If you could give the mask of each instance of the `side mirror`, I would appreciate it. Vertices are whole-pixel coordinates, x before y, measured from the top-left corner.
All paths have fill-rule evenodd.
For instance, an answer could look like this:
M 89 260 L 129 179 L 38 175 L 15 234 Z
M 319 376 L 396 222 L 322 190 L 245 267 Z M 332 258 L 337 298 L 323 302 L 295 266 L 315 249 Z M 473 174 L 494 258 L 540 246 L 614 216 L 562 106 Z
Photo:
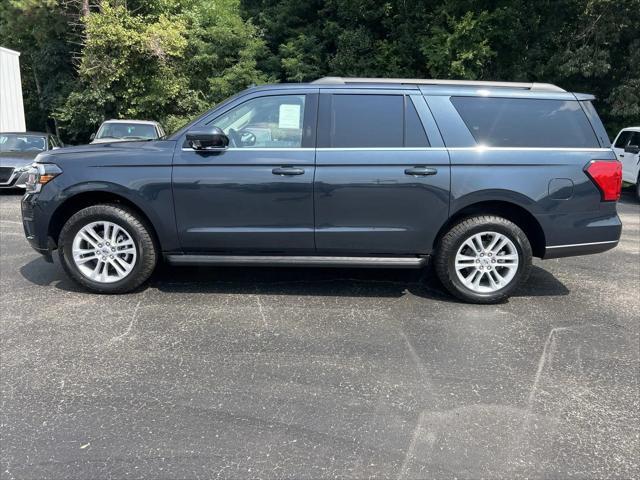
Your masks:
M 209 150 L 218 151 L 225 150 L 229 144 L 229 139 L 219 127 L 205 127 L 200 129 L 195 129 L 187 131 L 186 136 L 187 143 L 195 150 Z
M 626 153 L 637 154 L 640 152 L 640 146 L 636 145 L 627 145 L 624 149 L 624 150 Z
M 90 141 L 93 141 L 95 139 L 96 135 L 96 133 L 92 133 L 90 136 Z

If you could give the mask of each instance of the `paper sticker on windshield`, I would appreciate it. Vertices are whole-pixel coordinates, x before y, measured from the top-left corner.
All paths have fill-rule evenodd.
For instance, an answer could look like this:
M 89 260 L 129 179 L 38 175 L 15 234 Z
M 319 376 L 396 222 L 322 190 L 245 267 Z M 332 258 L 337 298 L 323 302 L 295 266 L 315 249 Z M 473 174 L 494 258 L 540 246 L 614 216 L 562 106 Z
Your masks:
M 279 110 L 279 119 L 278 128 L 285 129 L 300 129 L 300 120 L 301 110 L 300 105 L 296 104 L 281 104 Z

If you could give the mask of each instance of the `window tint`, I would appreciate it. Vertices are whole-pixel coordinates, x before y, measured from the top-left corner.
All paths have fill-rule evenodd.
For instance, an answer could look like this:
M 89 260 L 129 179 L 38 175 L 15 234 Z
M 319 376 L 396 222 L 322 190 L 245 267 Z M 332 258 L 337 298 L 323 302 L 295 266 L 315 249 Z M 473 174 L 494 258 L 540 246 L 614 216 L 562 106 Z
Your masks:
M 220 128 L 228 135 L 231 147 L 240 148 L 252 147 L 257 148 L 297 148 L 302 146 L 303 126 L 305 103 L 305 95 L 283 95 L 254 98 L 234 108 L 212 122 L 216 126 Z
M 329 146 L 338 148 L 361 147 L 403 147 L 403 95 L 331 95 L 330 126 Z
M 600 146 L 586 115 L 577 101 L 470 97 L 452 97 L 451 100 L 478 144 L 499 147 L 519 147 L 596 148 Z
M 634 132 L 628 144 L 629 145 L 631 145 L 640 146 L 640 132 Z
M 430 145 L 423 127 L 412 100 L 409 96 L 405 96 L 405 147 L 428 147 Z
M 618 137 L 615 143 L 614 147 L 617 148 L 625 148 L 631 136 L 632 132 L 630 131 L 623 131 Z

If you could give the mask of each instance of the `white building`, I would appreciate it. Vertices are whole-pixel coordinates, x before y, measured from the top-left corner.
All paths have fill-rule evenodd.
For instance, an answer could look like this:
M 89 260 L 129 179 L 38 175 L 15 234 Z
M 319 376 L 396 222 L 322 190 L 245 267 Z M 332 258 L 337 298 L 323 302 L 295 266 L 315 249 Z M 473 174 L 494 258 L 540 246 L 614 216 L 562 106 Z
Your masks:
M 25 121 L 19 61 L 20 53 L 6 48 L 0 47 L 0 132 L 16 131 L 21 132 L 26 130 Z

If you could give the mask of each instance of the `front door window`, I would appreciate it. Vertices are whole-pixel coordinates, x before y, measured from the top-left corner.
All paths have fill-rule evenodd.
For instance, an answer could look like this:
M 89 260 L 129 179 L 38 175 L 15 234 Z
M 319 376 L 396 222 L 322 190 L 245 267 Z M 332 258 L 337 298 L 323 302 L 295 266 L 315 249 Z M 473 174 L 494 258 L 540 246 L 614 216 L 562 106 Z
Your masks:
M 229 138 L 231 148 L 298 148 L 302 146 L 304 112 L 305 106 L 305 95 L 282 95 L 262 97 L 250 100 L 236 107 L 214 120 L 212 124 L 222 129 Z

